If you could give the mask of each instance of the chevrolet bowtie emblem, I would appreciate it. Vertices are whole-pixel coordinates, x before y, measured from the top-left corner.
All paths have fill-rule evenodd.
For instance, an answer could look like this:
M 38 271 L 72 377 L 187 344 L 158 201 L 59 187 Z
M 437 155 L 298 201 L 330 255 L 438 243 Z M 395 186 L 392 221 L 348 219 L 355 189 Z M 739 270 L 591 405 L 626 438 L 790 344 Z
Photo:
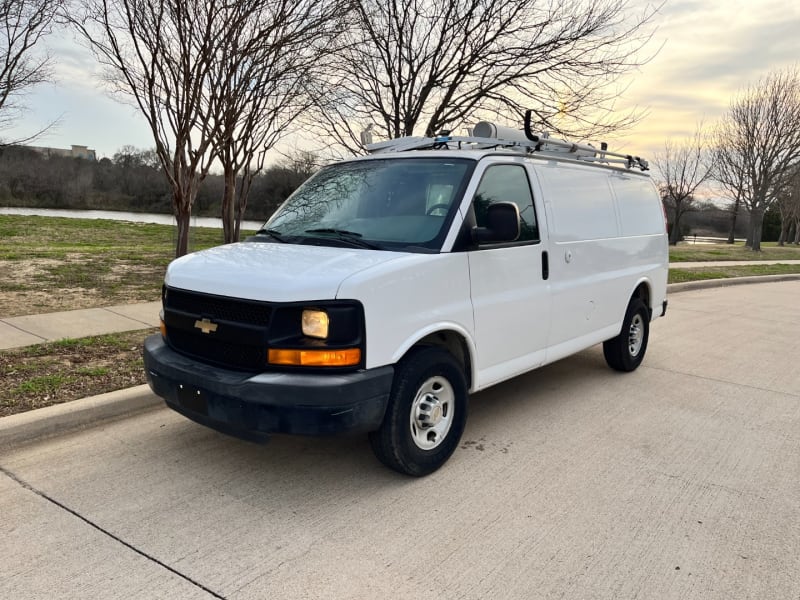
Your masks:
M 194 327 L 200 329 L 204 334 L 208 334 L 216 331 L 218 327 L 218 324 L 212 322 L 206 318 L 201 319 L 194 322 Z

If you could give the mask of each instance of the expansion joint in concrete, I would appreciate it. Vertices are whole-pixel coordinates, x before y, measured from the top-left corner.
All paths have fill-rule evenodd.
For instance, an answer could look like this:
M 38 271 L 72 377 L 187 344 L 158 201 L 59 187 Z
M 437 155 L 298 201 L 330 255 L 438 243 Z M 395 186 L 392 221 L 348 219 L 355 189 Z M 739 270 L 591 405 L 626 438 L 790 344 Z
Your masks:
M 202 584 L 128 542 L 119 537 L 86 517 L 23 480 L 12 472 L 0 465 L 0 472 L 24 489 L 31 492 L 62 510 L 74 516 L 99 532 L 134 552 L 149 561 L 156 564 L 219 600 L 227 600 L 226 598 Z

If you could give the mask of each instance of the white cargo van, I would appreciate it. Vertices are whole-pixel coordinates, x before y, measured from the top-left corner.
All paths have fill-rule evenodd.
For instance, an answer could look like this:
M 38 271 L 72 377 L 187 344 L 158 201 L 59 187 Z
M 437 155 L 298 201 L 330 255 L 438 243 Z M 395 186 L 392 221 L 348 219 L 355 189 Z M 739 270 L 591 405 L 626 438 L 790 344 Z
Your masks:
M 471 137 L 405 138 L 371 146 L 372 154 L 324 167 L 291 196 L 256 235 L 244 242 L 201 251 L 175 260 L 167 270 L 163 292 L 162 332 L 145 340 L 144 359 L 149 385 L 175 410 L 196 421 L 232 435 L 258 441 L 273 433 L 314 435 L 365 431 L 378 458 L 387 466 L 410 475 L 426 475 L 441 466 L 456 449 L 466 423 L 468 395 L 601 342 L 608 365 L 619 371 L 632 371 L 642 362 L 648 343 L 649 323 L 666 312 L 667 240 L 661 201 L 641 159 L 532 135 L 482 123 Z

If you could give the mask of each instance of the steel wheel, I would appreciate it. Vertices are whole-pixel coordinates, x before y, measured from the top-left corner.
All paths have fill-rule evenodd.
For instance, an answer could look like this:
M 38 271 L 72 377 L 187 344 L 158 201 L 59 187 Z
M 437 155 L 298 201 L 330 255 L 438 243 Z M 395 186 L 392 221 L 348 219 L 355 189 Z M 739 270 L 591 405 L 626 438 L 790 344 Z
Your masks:
M 426 380 L 419 389 L 412 403 L 410 414 L 410 428 L 412 439 L 416 446 L 423 450 L 431 450 L 440 445 L 447 435 L 453 422 L 453 415 L 455 407 L 455 395 L 452 387 L 446 379 L 436 375 Z
M 609 366 L 617 371 L 629 372 L 634 370 L 641 364 L 648 345 L 650 312 L 645 303 L 639 297 L 633 297 L 628 305 L 619 335 L 604 342 L 603 347 L 604 356 Z
M 631 357 L 637 357 L 641 349 L 644 337 L 644 321 L 640 313 L 636 313 L 631 321 L 628 337 L 628 350 Z
M 457 447 L 465 426 L 468 409 L 468 391 L 461 364 L 444 348 L 421 346 L 413 349 L 397 364 L 393 383 L 383 423 L 379 429 L 369 434 L 370 443 L 378 459 L 390 468 L 412 476 L 424 476 L 436 470 L 445 463 Z

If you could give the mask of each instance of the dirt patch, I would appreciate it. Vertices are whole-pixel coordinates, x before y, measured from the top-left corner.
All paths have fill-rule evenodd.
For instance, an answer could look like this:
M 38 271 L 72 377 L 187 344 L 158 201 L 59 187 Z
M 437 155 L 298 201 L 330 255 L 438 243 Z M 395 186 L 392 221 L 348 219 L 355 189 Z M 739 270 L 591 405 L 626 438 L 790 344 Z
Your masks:
M 61 288 L 48 291 L 0 291 L 0 315 L 7 317 L 36 314 L 87 308 L 95 308 L 109 305 L 107 301 L 95 291 L 78 288 L 69 289 Z
M 0 261 L 0 317 L 8 317 L 106 306 L 157 300 L 165 269 L 160 265 L 138 264 L 122 261 L 99 265 L 96 257 L 89 255 L 71 254 L 61 259 L 37 258 L 9 261 Z
M 145 337 L 157 331 L 157 329 L 138 331 L 55 342 L 10 350 L 0 351 L 0 377 L 4 383 L 0 390 L 0 417 L 146 383 L 142 363 L 142 346 Z
M 143 384 L 145 380 L 142 362 L 142 346 L 144 338 L 157 330 L 141 330 L 131 332 L 61 341 L 9 350 L 0 351 L 0 417 Z M 5 317 L 99 307 L 158 299 L 163 270 L 157 266 L 132 264 L 121 260 L 109 265 L 98 266 L 96 257 L 71 253 L 61 259 L 35 258 L 0 262 L 0 316 Z

